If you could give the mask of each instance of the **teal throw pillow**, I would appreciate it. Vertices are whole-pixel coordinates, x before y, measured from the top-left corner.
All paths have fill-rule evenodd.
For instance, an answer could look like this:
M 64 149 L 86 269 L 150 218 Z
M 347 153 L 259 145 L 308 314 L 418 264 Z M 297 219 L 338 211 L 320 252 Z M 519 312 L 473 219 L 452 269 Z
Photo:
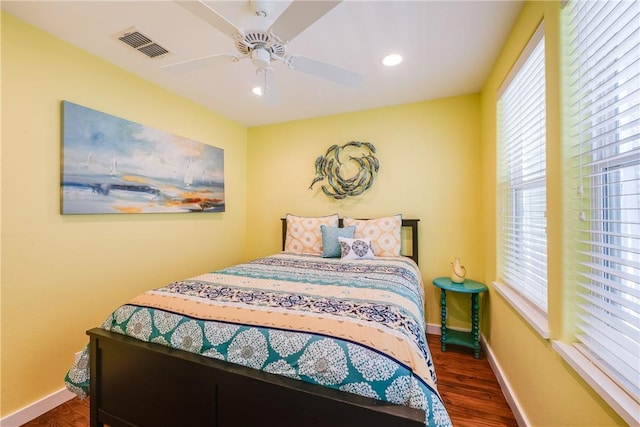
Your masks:
M 353 238 L 355 231 L 355 226 L 351 226 L 342 228 L 323 225 L 321 225 L 322 242 L 323 246 L 322 253 L 322 257 L 329 258 L 341 258 L 341 248 L 338 237 Z

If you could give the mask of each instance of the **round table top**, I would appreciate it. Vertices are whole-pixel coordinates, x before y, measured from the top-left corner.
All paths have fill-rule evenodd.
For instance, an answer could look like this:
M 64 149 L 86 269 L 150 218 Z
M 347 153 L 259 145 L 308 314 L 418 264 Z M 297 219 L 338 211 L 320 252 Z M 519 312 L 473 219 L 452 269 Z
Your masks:
M 452 281 L 450 277 L 440 277 L 433 280 L 433 284 L 438 287 L 445 290 L 450 291 L 464 293 L 478 293 L 483 292 L 488 290 L 487 286 L 482 283 L 470 279 L 466 279 L 461 283 L 456 283 Z

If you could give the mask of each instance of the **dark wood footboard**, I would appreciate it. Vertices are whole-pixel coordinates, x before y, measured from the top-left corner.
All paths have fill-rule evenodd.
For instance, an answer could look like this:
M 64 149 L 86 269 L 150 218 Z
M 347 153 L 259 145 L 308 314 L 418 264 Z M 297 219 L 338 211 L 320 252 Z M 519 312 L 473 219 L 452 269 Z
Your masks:
M 115 333 L 97 328 L 89 330 L 91 355 L 91 426 L 185 426 L 239 427 L 262 426 L 295 427 L 370 427 L 375 426 L 412 427 L 425 426 L 425 415 L 423 411 L 383 402 L 209 358 L 151 343 L 147 343 Z

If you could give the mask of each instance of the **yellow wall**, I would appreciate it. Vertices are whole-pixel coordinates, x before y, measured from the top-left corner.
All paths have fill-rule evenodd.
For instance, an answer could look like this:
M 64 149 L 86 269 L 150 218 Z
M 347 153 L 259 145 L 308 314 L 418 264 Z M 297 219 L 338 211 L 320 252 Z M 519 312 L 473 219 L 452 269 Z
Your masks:
M 2 279 L 2 250 L 1 237 L 0 239 L 0 393 L 1 393 L 2 385 L 1 381 L 2 377 L 2 329 L 3 331 L 2 322 L 2 285 L 1 287 Z M 0 101 L 2 101 L 2 59 L 1 61 L 2 55 L 2 22 L 0 19 Z M 1 168 L 0 171 L 0 237 L 2 234 L 2 179 Z M 0 167 L 2 164 L 2 139 L 1 130 L 3 126 L 2 124 L 2 120 L 0 120 Z M 2 417 L 2 404 L 0 401 L 0 417 Z M 0 113 L 1 115 L 2 103 L 0 102 Z M 1 401 L 1 394 L 0 396 Z
M 280 250 L 281 232 L 280 223 L 273 220 L 289 213 L 306 216 L 313 216 L 338 213 L 342 216 L 368 218 L 402 213 L 405 218 L 419 218 L 420 264 L 427 296 L 427 322 L 439 325 L 439 294 L 431 284 L 433 278 L 450 274 L 450 261 L 458 255 L 466 266 L 470 279 L 484 277 L 481 244 L 481 202 L 480 123 L 479 98 L 476 94 L 260 127 L 249 129 L 248 168 L 248 256 L 254 257 Z M 380 166 L 379 174 L 371 189 L 358 197 L 338 200 L 327 197 L 320 189 L 322 182 L 315 185 L 313 190 L 307 189 L 314 177 L 314 160 L 334 144 L 342 145 L 352 140 L 371 142 L 376 148 Z M 452 326 L 469 327 L 469 298 L 452 295 L 450 302 Z
M 2 242 L 1 311 L 2 339 L 1 416 L 5 416 L 63 387 L 63 378 L 72 362 L 74 353 L 88 343 L 84 331 L 100 324 L 115 307 L 141 291 L 178 279 L 244 260 L 246 208 L 246 129 L 205 109 L 29 26 L 3 13 L 2 18 Z M 59 214 L 60 150 L 60 100 L 66 100 L 182 136 L 223 148 L 225 157 L 226 213 L 63 216 Z
M 357 217 L 371 217 L 401 213 L 406 217 L 420 218 L 420 263 L 427 294 L 427 322 L 439 323 L 439 295 L 430 284 L 434 277 L 448 274 L 450 260 L 457 255 L 467 267 L 468 277 L 490 283 L 495 277 L 495 92 L 541 19 L 545 17 L 547 38 L 549 211 L 550 291 L 550 325 L 553 339 L 561 334 L 561 181 L 559 103 L 558 2 L 528 2 L 480 94 L 463 96 L 248 129 L 242 127 L 3 14 L 2 19 L 2 57 L 1 224 L 2 237 L 1 350 L 2 417 L 62 387 L 62 380 L 74 353 L 87 342 L 83 331 L 100 323 L 114 307 L 139 292 L 172 280 L 280 250 L 280 218 L 287 213 L 314 215 L 334 213 Z M 227 213 L 201 216 L 185 215 L 59 216 L 60 100 L 64 99 L 225 149 Z M 492 289 L 483 299 L 482 329 L 528 421 L 535 426 L 598 426 L 622 424 L 620 419 Z M 374 143 L 382 169 L 373 187 L 361 197 L 340 201 L 327 198 L 319 189 L 309 190 L 315 158 L 333 144 L 341 145 L 354 139 Z M 450 321 L 454 326 L 468 327 L 468 300 L 454 296 L 450 301 Z
M 496 278 L 496 199 L 495 195 L 496 145 L 496 94 L 497 90 L 540 22 L 545 20 L 545 33 L 547 97 L 548 245 L 549 281 L 549 324 L 552 340 L 561 336 L 562 300 L 562 194 L 561 187 L 562 179 L 560 113 L 560 81 L 559 24 L 560 2 L 528 2 L 505 45 L 482 91 L 482 145 L 483 195 L 483 240 L 485 256 L 484 279 L 487 284 Z M 543 339 L 491 288 L 489 306 L 483 327 L 483 331 L 529 423 L 534 426 L 592 426 L 625 425 L 612 409 L 551 349 L 551 341 Z

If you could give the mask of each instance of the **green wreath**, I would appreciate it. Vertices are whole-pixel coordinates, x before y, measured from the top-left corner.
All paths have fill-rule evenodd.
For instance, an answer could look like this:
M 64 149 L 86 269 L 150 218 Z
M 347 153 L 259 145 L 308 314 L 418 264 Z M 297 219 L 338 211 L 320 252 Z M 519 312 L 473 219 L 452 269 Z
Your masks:
M 372 186 L 374 179 L 378 172 L 379 168 L 379 164 L 378 160 L 374 155 L 376 149 L 371 143 L 365 142 L 351 141 L 341 147 L 337 145 L 331 146 L 327 151 L 324 156 L 319 156 L 315 162 L 315 168 L 316 176 L 309 187 L 310 190 L 318 182 L 326 178 L 328 184 L 321 187 L 322 191 L 328 196 L 337 199 L 343 199 L 349 196 L 356 196 L 361 194 Z M 362 148 L 363 146 L 368 152 L 368 154 L 362 154 L 360 157 L 348 156 L 348 160 L 355 163 L 358 169 L 354 175 L 346 178 L 342 176 L 342 171 L 343 164 L 340 158 L 341 152 L 350 147 Z

